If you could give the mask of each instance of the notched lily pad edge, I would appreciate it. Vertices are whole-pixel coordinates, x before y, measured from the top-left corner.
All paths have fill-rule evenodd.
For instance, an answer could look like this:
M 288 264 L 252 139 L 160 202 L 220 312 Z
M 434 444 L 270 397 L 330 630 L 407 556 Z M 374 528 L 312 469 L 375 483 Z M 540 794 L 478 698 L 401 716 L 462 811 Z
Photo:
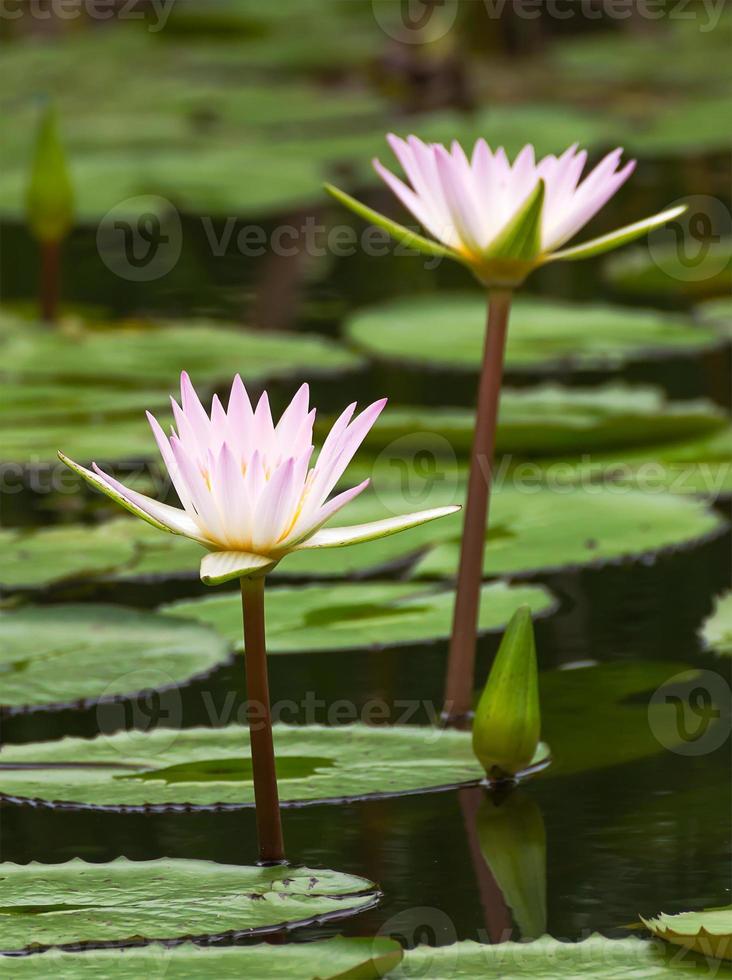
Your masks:
M 342 910 L 334 910 L 299 920 L 287 921 L 269 926 L 259 926 L 244 930 L 229 930 L 221 933 L 189 934 L 171 938 L 148 938 L 136 935 L 123 940 L 96 941 L 56 944 L 34 944 L 21 948 L 9 950 L 0 949 L 0 958 L 12 959 L 44 953 L 55 949 L 66 952 L 81 952 L 99 949 L 121 949 L 142 947 L 155 944 L 170 948 L 189 943 L 205 946 L 225 941 L 231 943 L 243 939 L 278 933 L 289 933 L 298 929 L 326 925 L 332 922 L 337 922 L 376 908 L 383 898 L 383 893 L 374 882 L 374 887 L 366 890 L 329 897 L 337 901 L 362 897 L 366 900 L 357 906 Z
M 255 802 L 198 804 L 184 803 L 137 804 L 90 804 L 11 795 L 0 792 L 0 802 L 11 805 L 34 809 L 85 812 L 148 815 L 164 813 L 203 813 L 236 812 L 255 808 Z M 280 808 L 293 810 L 322 805 L 334 806 L 442 793 L 481 786 L 490 792 L 507 784 L 507 780 L 492 780 L 487 775 L 476 779 L 399 791 L 388 791 L 320 798 L 307 800 L 280 800 Z M 515 782 L 519 784 L 549 768 L 552 762 L 550 747 L 544 743 L 539 743 L 546 748 L 546 756 L 515 775 Z M 4 767 L 0 762 L 0 774 Z
M 134 692 L 105 695 L 97 698 L 91 697 L 39 704 L 15 705 L 5 705 L 0 702 L 0 722 L 11 717 L 28 716 L 38 713 L 51 713 L 65 711 L 84 711 L 104 705 L 127 703 L 137 698 L 146 690 L 153 690 L 157 695 L 177 690 L 183 690 L 192 684 L 209 680 L 220 668 L 233 665 L 238 655 L 236 651 L 230 650 L 225 658 L 206 669 L 183 679 L 179 682 L 160 686 L 153 689 L 142 689 Z M 142 664 L 139 669 L 144 670 L 146 665 Z

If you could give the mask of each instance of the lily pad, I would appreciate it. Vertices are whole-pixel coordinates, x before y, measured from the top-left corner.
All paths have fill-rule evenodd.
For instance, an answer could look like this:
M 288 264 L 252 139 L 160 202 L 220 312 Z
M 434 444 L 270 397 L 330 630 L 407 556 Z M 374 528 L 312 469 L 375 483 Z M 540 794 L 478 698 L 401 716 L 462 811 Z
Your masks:
M 732 297 L 725 297 L 705 301 L 695 308 L 695 313 L 701 322 L 710 324 L 714 326 L 718 329 L 722 329 L 728 332 L 732 331 Z
M 105 386 L 89 384 L 82 387 L 76 385 L 16 383 L 4 381 L 2 387 L 3 399 L 0 405 L 0 422 L 5 426 L 32 426 L 57 421 L 60 416 L 65 422 L 95 419 L 103 419 L 106 423 L 109 419 L 123 417 L 134 417 L 148 410 L 169 409 L 166 394 L 154 389 L 142 390 L 116 389 Z
M 645 445 L 705 435 L 724 427 L 727 416 L 710 401 L 668 402 L 661 391 L 655 388 L 615 384 L 592 388 L 568 388 L 552 384 L 543 384 L 532 388 L 503 390 L 496 442 L 497 453 L 536 457 L 553 456 L 571 452 L 594 452 Z M 468 455 L 472 446 L 476 412 L 472 409 L 393 406 L 388 409 L 366 439 L 363 447 L 374 452 L 392 448 L 403 456 L 423 450 L 437 454 L 436 437 L 445 439 L 457 455 Z
M 606 259 L 603 267 L 606 279 L 619 290 L 629 295 L 644 297 L 703 297 L 728 294 L 730 282 L 730 265 L 732 261 L 732 239 L 723 239 L 703 244 L 693 242 L 683 250 L 675 242 L 668 245 L 655 244 L 651 252 L 646 246 L 624 250 Z M 697 334 L 700 339 L 705 335 Z
M 110 534 L 105 527 L 89 528 L 82 526 L 63 526 L 34 530 L 0 530 L 0 547 L 4 556 L 0 572 L 0 588 L 28 588 L 46 586 L 112 571 L 130 563 L 136 557 L 137 549 L 133 538 Z
M 102 331 L 86 331 L 76 337 L 29 327 L 24 334 L 11 334 L 3 348 L 2 374 L 38 380 L 49 379 L 98 384 L 105 382 L 141 386 L 159 385 L 166 390 L 174 390 L 182 370 L 194 367 L 196 380 L 205 385 L 230 378 L 237 369 L 245 372 L 248 381 L 288 377 L 295 371 L 313 376 L 358 367 L 359 359 L 330 340 L 312 334 L 304 335 L 272 331 L 257 331 L 211 321 L 194 321 L 186 324 L 157 324 Z
M 709 618 L 704 622 L 701 635 L 704 643 L 721 654 L 732 655 L 732 592 L 728 592 L 718 598 L 713 612 Z
M 16 709 L 80 702 L 84 703 L 134 694 L 144 689 L 159 689 L 176 685 L 209 670 L 226 659 L 228 647 L 224 639 L 213 630 L 168 616 L 116 606 L 59 604 L 44 606 L 30 605 L 0 613 L 0 672 L 2 679 L 0 707 Z
M 509 370 L 534 371 L 617 368 L 628 362 L 664 355 L 687 356 L 721 345 L 720 337 L 714 332 L 675 315 L 647 310 L 596 305 L 574 305 L 520 298 L 513 303 L 505 363 Z M 470 294 L 407 297 L 357 312 L 346 324 L 346 336 L 360 349 L 379 358 L 420 366 L 479 372 L 485 328 L 485 300 L 480 291 Z
M 439 947 L 421 946 L 405 951 L 402 965 L 392 973 L 393 979 L 412 977 L 458 980 L 519 980 L 526 977 L 535 980 L 556 980 L 560 977 L 587 980 L 671 980 L 678 976 L 701 976 L 708 966 L 695 959 L 666 956 L 657 943 L 635 939 L 611 940 L 596 934 L 583 941 L 575 943 L 564 943 L 547 936 L 530 943 L 503 943 L 492 945 L 466 941 Z M 713 975 L 720 980 L 730 980 L 732 971 L 722 964 L 710 964 L 714 969 Z
M 446 639 L 450 633 L 454 597 L 452 591 L 439 591 L 425 585 L 387 582 L 345 583 L 269 589 L 266 597 L 267 621 L 267 647 L 270 654 L 301 653 L 355 649 L 371 650 Z M 536 614 L 553 610 L 554 602 L 548 591 L 536 586 L 510 586 L 501 582 L 483 587 L 478 630 L 485 632 L 503 627 L 519 605 L 528 604 Z M 161 611 L 176 617 L 188 617 L 214 627 L 235 649 L 242 649 L 241 602 L 239 595 L 226 593 L 164 606 Z
M 542 718 L 542 735 L 552 747 L 552 777 L 608 768 L 652 756 L 683 742 L 683 735 L 678 732 L 677 702 L 698 684 L 698 671 L 677 662 L 640 661 L 634 660 L 579 666 L 541 672 L 540 679 Z M 655 694 L 651 709 L 648 701 Z
M 33 956 L 12 958 L 12 975 L 18 978 L 55 978 L 59 980 L 79 980 L 103 977 L 107 980 L 169 980 L 200 977 L 230 978 L 255 977 L 259 980 L 280 980 L 284 977 L 296 977 L 302 980 L 335 980 L 347 977 L 378 980 L 398 965 L 403 955 L 401 944 L 388 938 L 346 937 L 340 936 L 312 942 L 279 945 L 265 943 L 249 946 L 207 947 L 186 943 L 171 947 L 154 944 L 122 950 L 107 949 L 70 952 L 53 949 Z M 4 973 L 0 962 L 0 976 Z
M 626 488 L 570 487 L 543 488 L 532 483 L 527 491 L 518 486 L 501 489 L 494 497 L 484 562 L 484 574 L 494 576 L 560 569 L 632 559 L 681 547 L 722 531 L 726 526 L 725 521 L 698 501 L 668 494 L 646 494 Z M 434 534 L 435 545 L 419 558 L 412 572 L 415 577 L 448 577 L 454 574 L 458 565 L 460 546 L 459 523 L 449 516 Z
M 5 747 L 0 768 L 0 795 L 15 800 L 53 800 L 55 805 L 116 808 L 173 806 L 183 803 L 205 807 L 254 806 L 254 796 L 248 728 L 234 724 L 223 728 L 194 728 L 177 732 L 172 739 L 169 728 L 136 733 L 132 741 L 128 732 L 91 739 L 66 738 L 59 741 Z M 429 727 L 354 724 L 343 726 L 275 726 L 275 745 L 280 799 L 284 806 L 437 791 L 486 778 L 484 770 L 473 755 L 469 733 Z M 539 745 L 532 766 L 547 760 L 547 745 Z
M 285 867 L 248 867 L 193 860 L 129 861 L 122 857 L 108 864 L 93 864 L 77 859 L 61 864 L 0 864 L 4 898 L 0 911 L 0 950 L 22 950 L 30 947 L 84 943 L 128 943 L 146 939 L 174 939 L 226 933 L 255 934 L 359 911 L 373 904 L 378 894 L 372 881 L 332 871 Z
M 649 492 L 667 491 L 678 494 L 693 494 L 710 499 L 732 494 L 732 425 L 711 433 L 693 438 L 608 452 L 593 453 L 592 456 L 559 458 L 544 464 L 544 480 L 562 483 L 600 484 L 626 486 Z M 521 467 L 520 463 L 513 472 L 517 475 Z
M 720 959 L 732 959 L 732 905 L 723 908 L 702 910 L 698 912 L 689 912 L 672 915 L 661 914 L 651 919 L 641 919 L 647 928 L 656 936 L 666 941 L 689 949 L 708 957 Z

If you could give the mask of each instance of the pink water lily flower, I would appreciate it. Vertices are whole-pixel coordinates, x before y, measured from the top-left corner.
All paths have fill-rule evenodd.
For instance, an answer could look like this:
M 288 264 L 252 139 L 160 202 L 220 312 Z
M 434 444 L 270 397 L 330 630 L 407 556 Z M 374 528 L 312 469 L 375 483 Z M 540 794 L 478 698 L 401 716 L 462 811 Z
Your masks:
M 313 465 L 313 427 L 316 411 L 309 408 L 309 388 L 303 383 L 275 425 L 266 391 L 253 408 L 240 376 L 234 377 L 226 410 L 216 395 L 209 414 L 204 408 L 186 372 L 181 373 L 181 405 L 171 399 L 176 427 L 168 437 L 150 412 L 147 417 L 182 508 L 169 506 L 127 487 L 93 464 L 92 471 L 59 454 L 60 459 L 92 485 L 153 526 L 197 541 L 210 551 L 201 562 L 201 578 L 207 585 L 267 573 L 288 553 L 299 549 L 336 547 L 366 541 L 401 531 L 456 511 L 458 507 L 448 506 L 352 526 L 329 528 L 322 527 L 343 507 L 366 488 L 368 480 L 331 497 L 331 493 L 385 405 L 386 399 L 375 402 L 354 417 L 355 403 L 348 406 L 333 425 Z
M 606 204 L 633 172 L 635 160 L 621 165 L 622 149 L 615 149 L 583 176 L 588 154 L 575 143 L 559 156 L 549 155 L 537 161 L 533 145 L 525 145 L 512 164 L 503 148 L 492 150 L 484 138 L 477 141 L 469 157 L 456 140 L 449 148 L 410 136 L 405 140 L 392 134 L 386 137 L 406 176 L 406 183 L 375 159 L 373 164 L 378 174 L 433 239 L 427 239 L 373 211 L 332 186 L 327 188 L 334 196 L 364 218 L 385 228 L 396 238 L 419 251 L 454 258 L 469 266 L 485 285 L 511 288 L 520 284 L 533 269 L 548 262 L 586 258 L 614 248 L 636 238 L 684 212 L 682 205 L 577 246 L 562 248 Z

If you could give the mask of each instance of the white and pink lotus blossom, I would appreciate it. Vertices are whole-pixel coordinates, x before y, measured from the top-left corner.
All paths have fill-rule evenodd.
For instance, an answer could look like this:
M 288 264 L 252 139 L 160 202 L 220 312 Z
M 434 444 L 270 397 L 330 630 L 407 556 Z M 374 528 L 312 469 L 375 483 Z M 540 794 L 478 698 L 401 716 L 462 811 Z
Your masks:
M 493 151 L 484 139 L 478 139 L 469 157 L 456 140 L 449 148 L 410 136 L 405 140 L 392 134 L 386 137 L 408 180 L 404 182 L 376 159 L 372 162 L 378 174 L 433 239 L 427 239 L 371 210 L 333 186 L 326 187 L 335 197 L 364 218 L 385 228 L 396 238 L 419 251 L 453 258 L 469 266 L 481 281 L 489 286 L 511 288 L 520 284 L 533 269 L 552 261 L 586 258 L 617 247 L 680 215 L 686 207 L 676 207 L 575 247 L 563 248 L 600 210 L 634 171 L 635 161 L 621 163 L 622 148 L 613 150 L 583 177 L 588 153 L 574 144 L 559 156 L 549 155 L 537 161 L 533 145 L 526 145 L 512 163 L 502 147 Z
M 226 410 L 217 396 L 213 396 L 210 413 L 205 410 L 186 372 L 181 373 L 181 404 L 171 398 L 175 427 L 168 437 L 154 417 L 146 413 L 159 449 L 182 508 L 170 506 L 127 487 L 92 463 L 92 471 L 59 454 L 60 459 L 92 485 L 153 526 L 197 541 L 210 552 L 202 558 L 201 577 L 206 584 L 217 584 L 234 578 L 266 575 L 287 553 L 300 549 L 344 546 L 383 537 L 455 512 L 459 507 L 447 506 L 358 525 L 324 528 L 325 523 L 367 487 L 369 479 L 331 497 L 332 492 L 387 401 L 382 398 L 354 416 L 356 403 L 349 405 L 335 421 L 313 465 L 313 428 L 316 410 L 309 407 L 309 388 L 303 383 L 275 425 L 266 391 L 253 407 L 239 374 L 234 378 Z

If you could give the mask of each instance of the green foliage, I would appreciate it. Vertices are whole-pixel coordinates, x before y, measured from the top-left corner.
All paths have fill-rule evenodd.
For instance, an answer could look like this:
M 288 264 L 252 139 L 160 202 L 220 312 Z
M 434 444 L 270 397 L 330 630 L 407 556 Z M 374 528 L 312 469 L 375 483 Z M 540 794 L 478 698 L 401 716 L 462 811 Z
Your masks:
M 472 733 L 473 750 L 489 776 L 496 779 L 511 777 L 526 768 L 536 751 L 541 732 L 537 661 L 531 612 L 528 607 L 520 607 L 513 615 L 506 629 L 475 712 Z
M 652 919 L 641 919 L 647 928 L 656 936 L 668 942 L 699 953 L 706 957 L 728 960 L 732 959 L 732 905 L 724 908 L 708 909 L 696 912 L 687 912 L 674 915 L 660 914 Z
M 176 733 L 162 727 L 148 732 L 124 732 L 91 740 L 70 738 L 36 745 L 7 746 L 2 758 L 17 767 L 0 773 L 0 793 L 10 797 L 51 799 L 80 804 L 130 806 L 188 804 L 207 806 L 219 804 L 253 805 L 254 797 L 248 729 L 241 724 L 219 728 L 193 728 Z M 356 724 L 340 725 L 274 726 L 280 800 L 287 803 L 431 791 L 481 779 L 485 774 L 473 755 L 468 733 L 429 727 Z M 539 745 L 534 761 L 546 759 L 548 748 Z M 33 768 L 23 769 L 24 762 L 34 762 Z M 53 765 L 63 760 L 66 767 Z
M 661 353 L 687 356 L 720 345 L 720 339 L 714 331 L 703 328 L 675 315 L 648 310 L 597 305 L 564 304 L 518 296 L 512 307 L 506 355 L 508 369 L 537 372 L 560 367 L 564 370 L 619 368 L 626 363 L 646 359 Z M 431 366 L 479 372 L 485 328 L 485 297 L 477 291 L 470 294 L 446 294 L 402 298 L 355 313 L 345 324 L 346 336 L 364 351 L 380 359 L 419 366 Z
M 400 943 L 387 938 L 337 937 L 303 943 L 218 946 L 201 946 L 188 943 L 170 947 L 154 944 L 122 950 L 89 950 L 82 952 L 49 951 L 29 957 L 15 958 L 12 963 L 13 975 L 19 979 L 53 977 L 57 980 L 85 980 L 89 978 L 112 980 L 192 980 L 197 977 L 214 977 L 218 980 L 239 980 L 243 977 L 255 977 L 259 980 L 280 980 L 284 977 L 297 977 L 301 980 L 339 980 L 346 977 L 361 980 L 377 980 L 396 967 L 403 955 Z M 4 972 L 0 963 L 0 976 Z
M 110 863 L 94 864 L 75 859 L 62 864 L 0 864 L 3 887 L 2 906 L 0 910 L 0 950 L 22 950 L 35 945 L 51 945 L 106 941 L 133 942 L 143 936 L 148 939 L 169 939 L 230 932 L 255 934 L 326 914 L 354 912 L 373 903 L 375 884 L 365 879 L 332 871 L 289 867 L 248 867 L 193 860 L 130 861 L 120 858 Z
M 717 598 L 713 612 L 703 624 L 701 635 L 704 643 L 720 654 L 732 655 L 732 592 L 728 592 Z
M 295 588 L 270 588 L 267 593 L 267 646 L 269 654 L 304 653 L 316 651 L 369 650 L 445 639 L 449 636 L 454 597 L 452 591 L 437 590 L 432 586 L 391 582 L 308 585 Z M 508 621 L 517 607 L 526 603 L 539 614 L 553 608 L 553 598 L 539 586 L 509 586 L 502 582 L 483 587 L 479 623 L 480 632 L 495 630 Z M 163 612 L 178 617 L 190 617 L 215 628 L 234 647 L 242 649 L 241 604 L 237 594 L 215 594 L 210 597 L 179 602 L 163 607 Z
M 0 612 L 0 673 L 2 677 L 1 705 L 17 707 L 45 705 L 133 694 L 146 689 L 158 690 L 181 682 L 226 660 L 227 644 L 217 633 L 198 625 L 154 613 L 128 609 L 120 606 L 59 604 L 43 606 L 30 605 Z

